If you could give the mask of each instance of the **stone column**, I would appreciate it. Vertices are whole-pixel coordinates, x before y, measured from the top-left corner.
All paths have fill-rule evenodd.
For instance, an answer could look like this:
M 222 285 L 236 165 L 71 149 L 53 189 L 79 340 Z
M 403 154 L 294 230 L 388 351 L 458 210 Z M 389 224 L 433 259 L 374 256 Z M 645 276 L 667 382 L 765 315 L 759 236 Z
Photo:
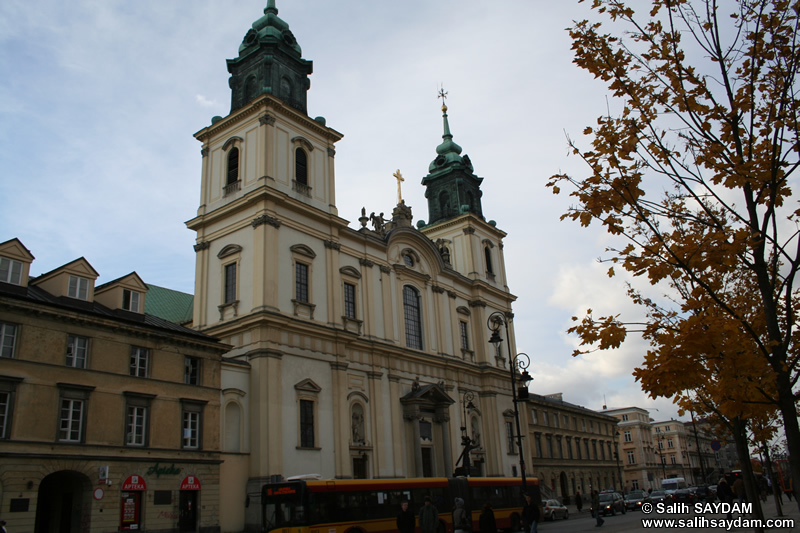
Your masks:
M 443 474 L 446 477 L 451 477 L 454 466 L 452 458 L 452 454 L 450 436 L 450 419 L 444 408 L 439 408 L 437 414 L 437 421 L 440 425 L 442 434 L 443 458 L 445 467 Z

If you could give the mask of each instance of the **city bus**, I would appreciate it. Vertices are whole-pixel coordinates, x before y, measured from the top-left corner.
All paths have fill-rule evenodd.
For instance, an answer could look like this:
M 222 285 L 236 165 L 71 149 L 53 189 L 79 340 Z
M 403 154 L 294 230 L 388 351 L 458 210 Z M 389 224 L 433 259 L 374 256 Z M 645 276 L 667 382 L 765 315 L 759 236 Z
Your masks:
M 457 478 L 431 478 L 338 480 L 297 479 L 265 484 L 262 488 L 262 531 L 280 533 L 309 533 L 313 532 L 336 533 L 397 533 L 396 520 L 402 501 L 408 501 L 410 509 L 417 517 L 427 495 L 440 513 L 439 533 L 453 533 L 452 513 L 456 496 L 465 500 L 465 507 L 471 515 L 473 531 L 479 531 L 479 516 L 486 502 L 490 503 L 494 511 L 498 529 L 510 532 L 519 531 L 524 500 L 521 478 L 494 478 L 461 477 Z M 537 505 L 541 505 L 538 479 L 528 478 L 526 491 Z

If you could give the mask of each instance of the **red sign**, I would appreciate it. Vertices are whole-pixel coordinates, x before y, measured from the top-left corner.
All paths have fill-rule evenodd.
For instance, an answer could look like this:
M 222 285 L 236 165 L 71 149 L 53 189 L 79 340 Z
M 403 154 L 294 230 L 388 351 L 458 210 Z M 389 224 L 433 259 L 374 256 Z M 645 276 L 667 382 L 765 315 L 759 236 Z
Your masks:
M 197 491 L 201 490 L 201 486 L 200 482 L 198 478 L 194 476 L 187 476 L 181 483 L 180 490 L 185 490 L 190 491 L 192 490 Z
M 122 486 L 120 490 L 125 491 L 146 491 L 146 483 L 144 478 L 138 475 L 130 475 L 125 481 Z

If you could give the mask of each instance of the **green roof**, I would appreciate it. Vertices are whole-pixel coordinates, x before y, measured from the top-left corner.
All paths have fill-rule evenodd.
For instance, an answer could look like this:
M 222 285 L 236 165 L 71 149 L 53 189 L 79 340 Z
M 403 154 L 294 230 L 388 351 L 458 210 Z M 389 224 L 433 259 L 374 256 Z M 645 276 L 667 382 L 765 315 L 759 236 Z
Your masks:
M 145 313 L 150 314 L 168 321 L 178 324 L 184 324 L 193 320 L 193 295 L 153 285 L 148 284 L 148 291 L 145 300 Z

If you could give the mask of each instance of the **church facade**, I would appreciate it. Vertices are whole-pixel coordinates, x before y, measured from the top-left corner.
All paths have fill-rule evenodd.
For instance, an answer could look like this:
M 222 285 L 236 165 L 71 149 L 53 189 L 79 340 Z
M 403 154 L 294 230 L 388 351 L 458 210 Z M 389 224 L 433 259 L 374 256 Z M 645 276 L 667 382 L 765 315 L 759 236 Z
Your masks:
M 308 474 L 337 479 L 452 476 L 461 455 L 463 436 L 475 444 L 469 456 L 473 475 L 517 475 L 518 456 L 508 435 L 513 408 L 508 355 L 515 353 L 511 303 L 503 257 L 503 232 L 483 216 L 481 182 L 470 161 L 454 141 L 443 105 L 443 139 L 422 182 L 426 190 L 429 223 L 416 225 L 400 193 L 390 219 L 363 211 L 355 229 L 338 214 L 336 206 L 335 144 L 343 135 L 308 114 L 306 97 L 313 63 L 302 58 L 300 46 L 272 0 L 246 33 L 236 58 L 229 60 L 231 111 L 194 135 L 202 144 L 201 202 L 196 215 L 186 226 L 196 232 L 196 271 L 193 328 L 234 347 L 224 358 L 221 373 L 221 530 L 259 529 L 261 485 L 268 480 Z M 492 314 L 508 323 L 508 337 L 497 350 L 489 341 Z

